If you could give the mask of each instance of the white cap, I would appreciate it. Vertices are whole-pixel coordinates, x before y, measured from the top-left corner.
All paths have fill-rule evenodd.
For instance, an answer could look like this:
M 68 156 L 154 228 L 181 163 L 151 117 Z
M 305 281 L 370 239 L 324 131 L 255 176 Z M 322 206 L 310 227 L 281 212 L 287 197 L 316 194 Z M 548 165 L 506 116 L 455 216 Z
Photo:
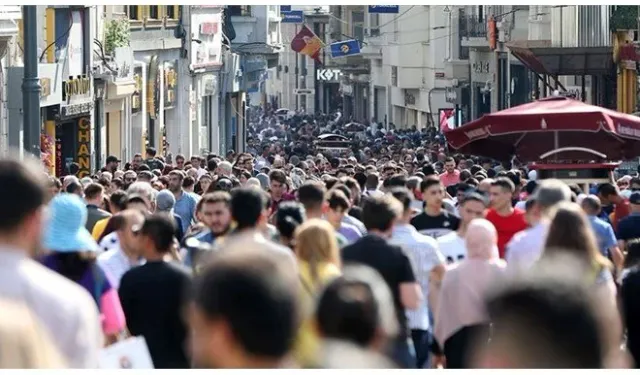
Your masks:
M 528 176 L 529 180 L 533 180 L 533 181 L 537 180 L 537 171 L 535 170 L 531 170 L 530 172 L 529 170 Z

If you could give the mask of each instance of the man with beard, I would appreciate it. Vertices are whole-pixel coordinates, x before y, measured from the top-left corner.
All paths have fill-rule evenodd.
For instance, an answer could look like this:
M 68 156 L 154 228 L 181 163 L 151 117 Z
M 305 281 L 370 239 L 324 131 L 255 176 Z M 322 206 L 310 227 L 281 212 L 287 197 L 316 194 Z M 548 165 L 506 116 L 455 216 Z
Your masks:
M 169 173 L 169 190 L 173 193 L 176 200 L 174 211 L 182 219 L 182 227 L 183 233 L 186 233 L 193 221 L 197 203 L 197 199 L 194 194 L 190 194 L 183 189 L 183 180 L 185 176 L 181 171 L 174 170 Z
M 231 198 L 228 192 L 218 191 L 213 193 L 205 194 L 199 202 L 197 206 L 196 214 L 197 220 L 205 226 L 206 229 L 191 236 L 200 242 L 211 244 L 218 238 L 224 236 L 229 232 L 231 224 Z M 197 257 L 193 248 L 187 247 L 184 262 L 186 266 L 193 267 Z

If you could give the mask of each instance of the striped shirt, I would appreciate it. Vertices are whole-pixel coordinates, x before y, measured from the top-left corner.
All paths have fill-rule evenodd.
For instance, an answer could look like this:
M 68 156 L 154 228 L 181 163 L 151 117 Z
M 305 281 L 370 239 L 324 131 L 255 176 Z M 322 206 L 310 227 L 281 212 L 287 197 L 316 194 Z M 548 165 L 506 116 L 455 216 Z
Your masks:
M 427 296 L 429 291 L 429 275 L 433 268 L 445 262 L 444 257 L 439 250 L 436 240 L 428 236 L 421 234 L 412 226 L 408 224 L 399 224 L 394 227 L 390 243 L 401 247 L 411 262 L 416 279 L 421 287 L 424 296 L 424 300 L 416 310 L 407 310 L 408 326 L 410 329 L 429 330 L 430 326 L 429 321 L 429 309 Z

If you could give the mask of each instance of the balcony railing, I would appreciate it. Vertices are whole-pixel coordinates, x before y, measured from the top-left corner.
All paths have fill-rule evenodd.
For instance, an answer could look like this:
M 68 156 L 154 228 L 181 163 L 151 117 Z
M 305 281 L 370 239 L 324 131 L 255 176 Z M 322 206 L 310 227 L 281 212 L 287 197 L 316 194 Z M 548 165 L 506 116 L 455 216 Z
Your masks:
M 487 20 L 483 18 L 483 19 L 473 16 L 464 16 L 460 18 L 459 25 L 459 34 L 461 37 L 474 38 L 482 38 L 487 36 Z

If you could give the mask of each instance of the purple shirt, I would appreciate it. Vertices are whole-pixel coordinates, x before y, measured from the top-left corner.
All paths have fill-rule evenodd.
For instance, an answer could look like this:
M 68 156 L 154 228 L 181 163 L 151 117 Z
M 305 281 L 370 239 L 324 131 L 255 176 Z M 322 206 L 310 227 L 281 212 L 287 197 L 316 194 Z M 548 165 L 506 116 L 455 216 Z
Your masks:
M 349 244 L 350 244 L 356 241 L 362 237 L 362 236 L 359 230 L 354 226 L 353 225 L 342 222 L 340 227 L 337 232 L 344 236 L 347 240 Z

